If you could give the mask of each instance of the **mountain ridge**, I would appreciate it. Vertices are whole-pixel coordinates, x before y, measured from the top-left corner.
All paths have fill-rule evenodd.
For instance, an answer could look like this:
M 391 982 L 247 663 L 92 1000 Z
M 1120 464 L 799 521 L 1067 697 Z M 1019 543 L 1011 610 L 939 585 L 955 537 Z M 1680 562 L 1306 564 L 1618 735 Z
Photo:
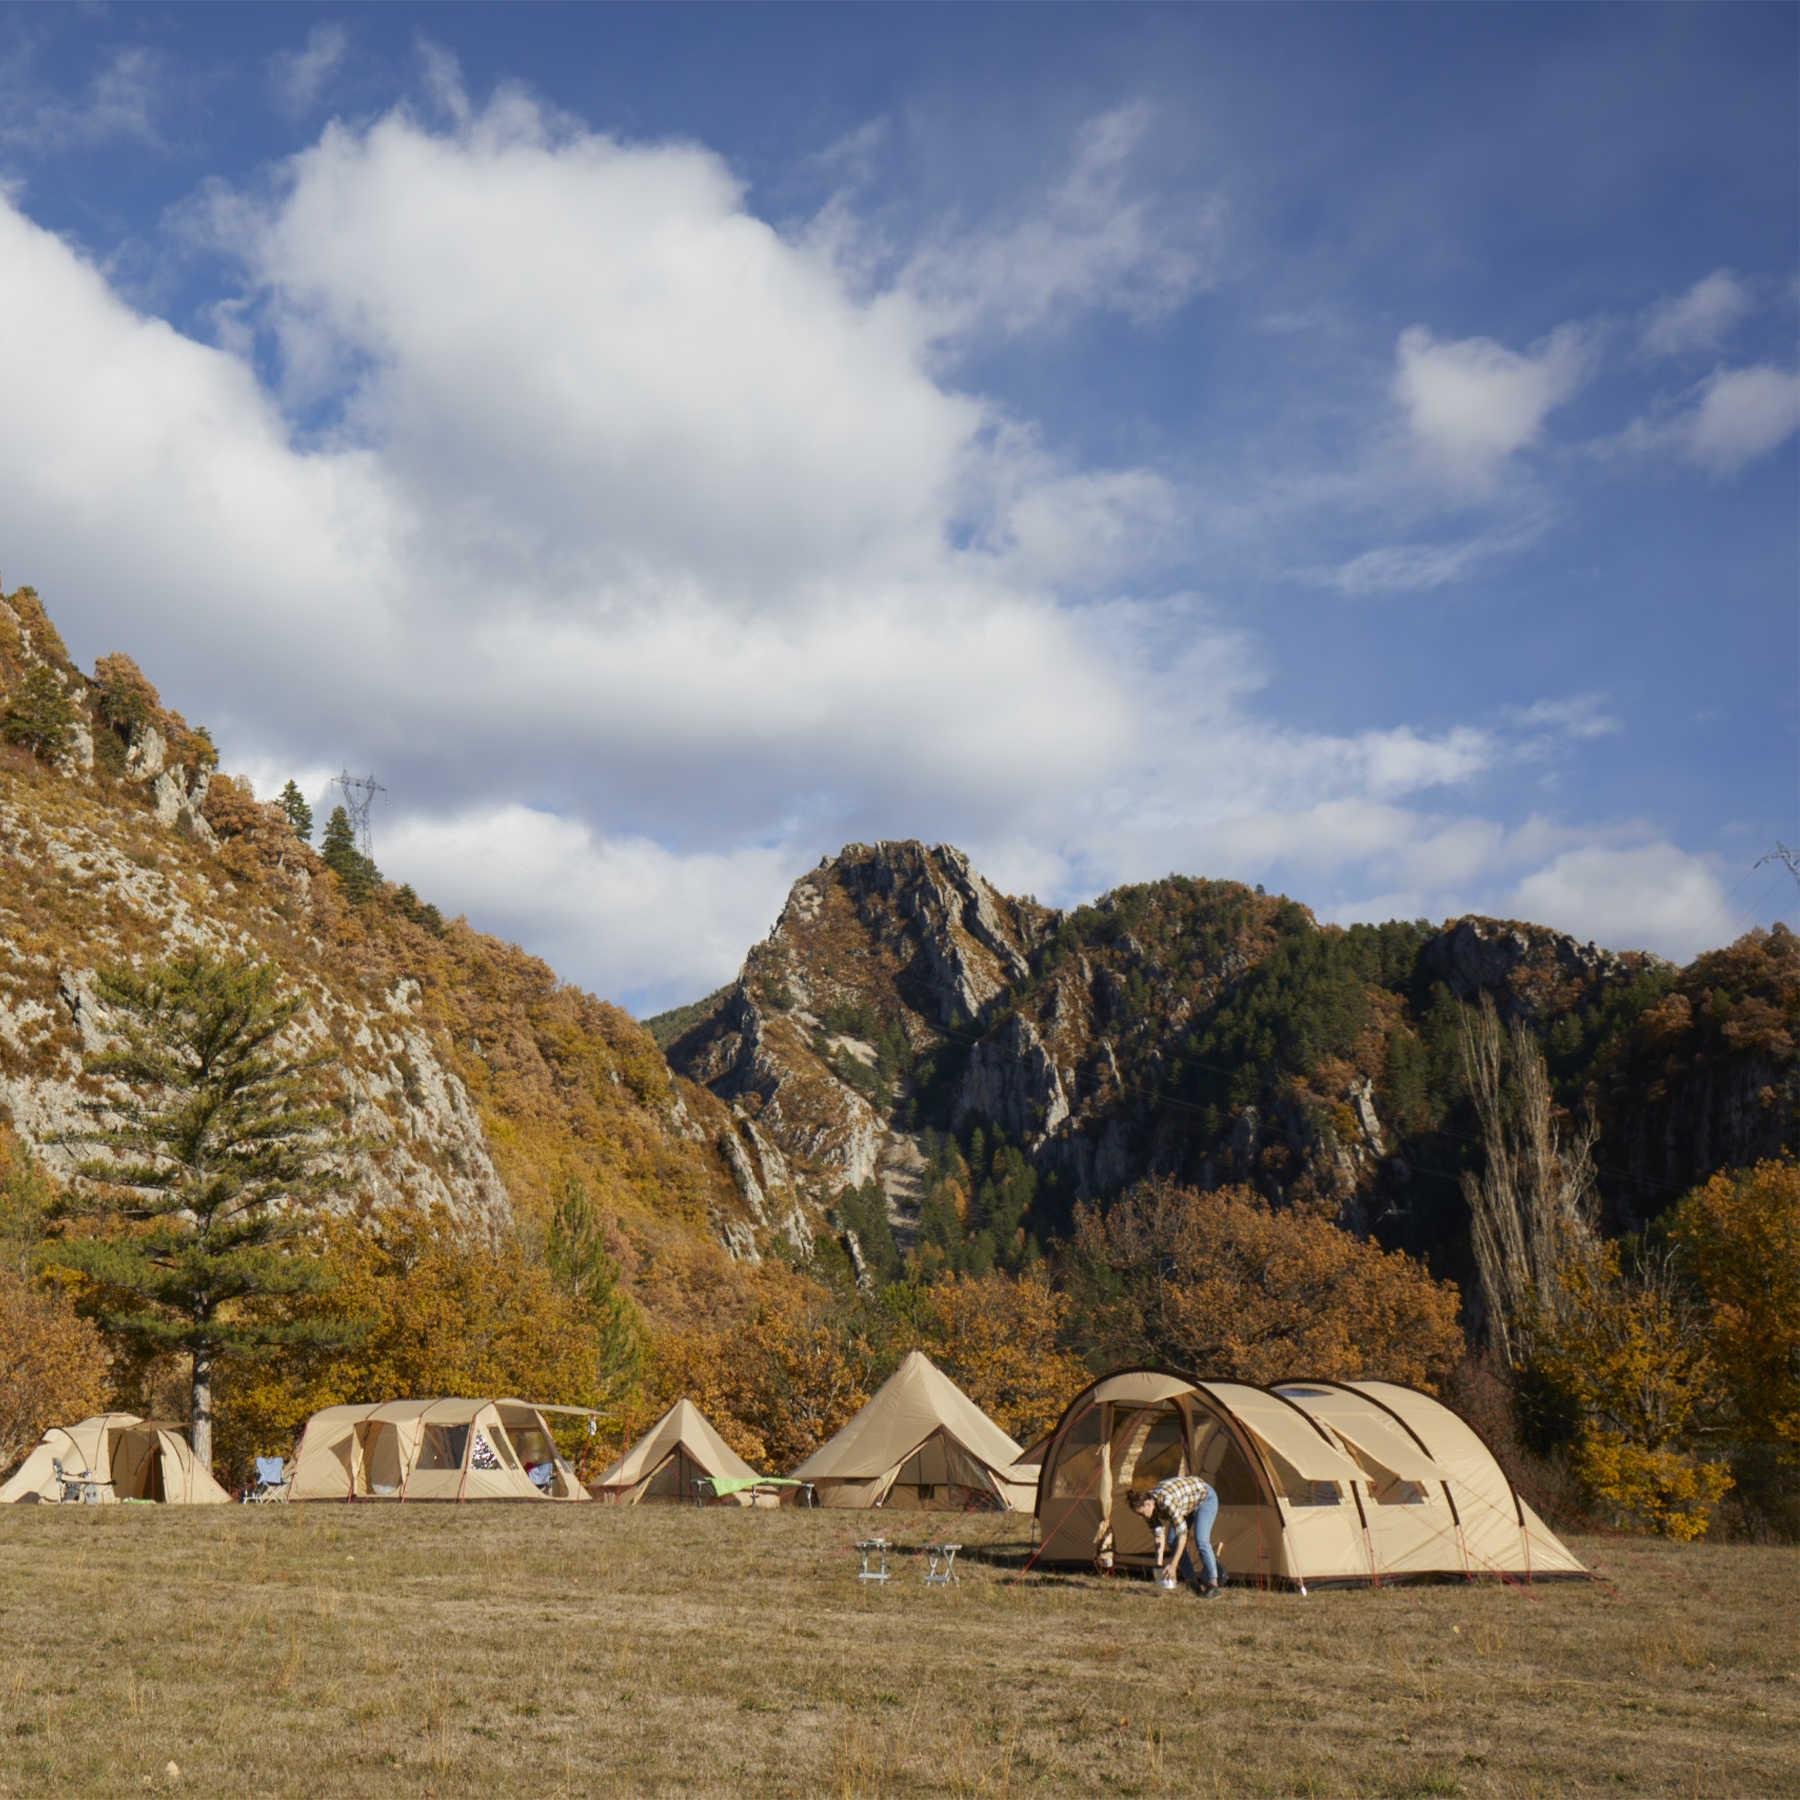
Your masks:
M 1302 904 L 1236 883 L 1177 876 L 1121 888 L 1067 912 L 999 894 L 955 847 L 903 840 L 849 846 L 797 880 L 769 936 L 751 947 L 737 981 L 690 1010 L 665 1046 L 672 1067 L 714 1093 L 781 1153 L 790 1179 L 809 1203 L 829 1215 L 844 1192 L 879 1186 L 889 1225 L 908 1245 L 921 1228 L 935 1143 L 979 1133 L 1020 1153 L 1040 1186 L 1030 1208 L 1042 1247 L 1077 1200 L 1102 1199 L 1145 1177 L 1165 1176 L 1205 1189 L 1246 1181 L 1278 1201 L 1325 1203 L 1347 1226 L 1439 1253 L 1458 1231 L 1460 1173 L 1473 1162 L 1474 1125 L 1462 1109 L 1455 1037 L 1458 1010 L 1486 996 L 1542 1039 L 1566 1104 L 1591 1106 L 1630 1167 L 1603 1167 L 1602 1192 L 1615 1224 L 1640 1222 L 1692 1179 L 1797 1145 L 1800 966 L 1794 935 L 1778 925 L 1680 967 L 1644 952 L 1612 951 L 1530 922 L 1465 915 L 1437 925 L 1322 926 Z M 1700 1014 L 1720 1014 L 1712 1039 Z
M 836 1240 L 860 1273 L 885 1236 L 903 1253 L 1027 1260 L 1060 1237 L 1074 1205 L 1161 1175 L 1205 1189 L 1246 1181 L 1282 1203 L 1311 1203 L 1460 1274 L 1460 1174 L 1474 1160 L 1454 1044 L 1460 1008 L 1484 995 L 1539 1034 L 1566 1104 L 1593 1106 L 1602 1123 L 1602 1190 L 1615 1223 L 1629 1226 L 1714 1169 L 1800 1146 L 1800 963 L 1793 934 L 1778 925 L 1679 967 L 1639 952 L 1613 952 L 1531 923 L 1480 918 L 1325 927 L 1299 902 L 1233 882 L 1172 875 L 1063 910 L 999 892 L 957 847 L 910 840 L 848 845 L 800 877 L 732 983 L 644 1024 L 560 979 L 544 963 L 377 880 L 359 897 L 245 781 L 220 773 L 209 737 L 166 707 L 135 663 L 115 653 L 83 675 L 31 589 L 0 596 L 0 951 L 0 1112 L 55 1171 L 88 1101 L 80 1057 L 106 1037 L 92 976 L 104 963 L 204 941 L 275 959 L 307 992 L 319 1032 L 335 1043 L 360 1152 L 359 1191 L 436 1200 L 482 1228 L 538 1230 L 568 1182 L 593 1192 L 630 1290 L 660 1318 L 686 1317 L 697 1293 L 730 1296 L 729 1263 L 809 1259 Z

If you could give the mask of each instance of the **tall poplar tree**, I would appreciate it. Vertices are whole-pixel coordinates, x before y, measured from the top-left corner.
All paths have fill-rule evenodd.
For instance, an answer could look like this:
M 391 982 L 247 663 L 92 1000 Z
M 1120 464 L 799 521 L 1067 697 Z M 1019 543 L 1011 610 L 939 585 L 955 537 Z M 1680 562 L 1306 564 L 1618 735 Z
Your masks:
M 221 1357 L 297 1343 L 342 1341 L 353 1330 L 330 1313 L 295 1319 L 278 1304 L 285 1297 L 321 1291 L 330 1283 L 313 1240 L 318 1209 L 341 1184 L 331 1159 L 346 1147 L 326 1087 L 333 1051 L 299 1049 L 283 1039 L 304 1002 L 281 992 L 272 966 L 193 949 L 142 972 L 123 968 L 100 973 L 96 990 L 115 1018 L 121 1041 L 84 1058 L 85 1072 L 122 1085 L 127 1097 L 102 1104 L 120 1121 L 76 1138 L 94 1148 L 60 1208 L 66 1225 L 80 1226 L 47 1245 L 45 1259 L 88 1278 L 87 1306 L 104 1330 L 140 1350 L 183 1352 L 192 1359 L 191 1436 L 197 1460 L 211 1466 L 214 1376 Z

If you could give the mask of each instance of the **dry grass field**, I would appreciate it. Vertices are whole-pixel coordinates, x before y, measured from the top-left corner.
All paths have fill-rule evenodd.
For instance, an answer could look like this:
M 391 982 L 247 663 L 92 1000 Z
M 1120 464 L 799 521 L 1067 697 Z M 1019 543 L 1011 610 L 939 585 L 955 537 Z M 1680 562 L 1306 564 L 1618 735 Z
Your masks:
M 6 1508 L 0 1516 L 0 1795 L 188 1792 L 309 1796 L 649 1793 L 1000 1794 L 1041 1791 L 1222 1796 L 1680 1795 L 1703 1799 L 1800 1793 L 1799 1552 L 1582 1539 L 1576 1549 L 1611 1578 L 1606 1584 L 1402 1588 L 1295 1596 L 1234 1591 L 1211 1603 L 1138 1580 L 1022 1575 L 1017 1521 L 659 1508 Z M 887 1587 L 859 1585 L 851 1540 L 878 1521 L 909 1543 L 943 1529 L 989 1552 L 952 1589 L 926 1588 L 910 1555 Z

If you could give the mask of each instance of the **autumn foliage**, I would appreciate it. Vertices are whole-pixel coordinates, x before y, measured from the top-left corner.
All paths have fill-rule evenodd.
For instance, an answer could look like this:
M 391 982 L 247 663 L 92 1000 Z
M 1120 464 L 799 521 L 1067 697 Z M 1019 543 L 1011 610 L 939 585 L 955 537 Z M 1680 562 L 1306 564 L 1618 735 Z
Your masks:
M 48 1427 L 87 1417 L 103 1409 L 107 1392 L 108 1362 L 99 1332 L 78 1314 L 62 1292 L 32 1283 L 12 1268 L 0 1268 L 0 1386 L 0 1471 L 9 1468 L 28 1452 Z
M 219 1470 L 240 1474 L 253 1454 L 284 1451 L 311 1412 L 329 1405 L 420 1395 L 511 1396 L 583 1407 L 603 1401 L 601 1327 L 587 1304 L 513 1236 L 493 1241 L 440 1209 L 402 1204 L 359 1216 L 335 1215 L 322 1225 L 321 1251 L 331 1284 L 319 1294 L 294 1302 L 297 1323 L 311 1311 L 354 1320 L 357 1336 L 348 1345 L 303 1348 L 277 1359 L 246 1359 L 221 1376 Z
M 1078 1210 L 1068 1283 L 1097 1366 L 1148 1363 L 1264 1383 L 1294 1374 L 1343 1379 L 1378 1376 L 1435 1391 L 1464 1351 L 1455 1285 L 1434 1280 L 1418 1261 L 1348 1234 L 1320 1210 L 1276 1208 L 1248 1187 L 1205 1193 L 1152 1181 L 1105 1211 L 1089 1206 Z

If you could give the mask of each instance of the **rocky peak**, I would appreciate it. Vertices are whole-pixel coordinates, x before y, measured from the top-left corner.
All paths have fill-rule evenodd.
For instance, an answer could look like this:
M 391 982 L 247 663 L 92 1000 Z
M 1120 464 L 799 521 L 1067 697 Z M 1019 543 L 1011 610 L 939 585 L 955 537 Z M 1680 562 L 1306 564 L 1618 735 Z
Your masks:
M 1476 916 L 1449 921 L 1421 950 L 1421 968 L 1429 979 L 1442 981 L 1459 1000 L 1470 1000 L 1483 993 L 1490 994 L 1503 1015 L 1533 1019 L 1557 1012 L 1587 997 L 1595 988 L 1636 976 L 1658 960 L 1642 952 L 1613 952 L 1542 926 Z

